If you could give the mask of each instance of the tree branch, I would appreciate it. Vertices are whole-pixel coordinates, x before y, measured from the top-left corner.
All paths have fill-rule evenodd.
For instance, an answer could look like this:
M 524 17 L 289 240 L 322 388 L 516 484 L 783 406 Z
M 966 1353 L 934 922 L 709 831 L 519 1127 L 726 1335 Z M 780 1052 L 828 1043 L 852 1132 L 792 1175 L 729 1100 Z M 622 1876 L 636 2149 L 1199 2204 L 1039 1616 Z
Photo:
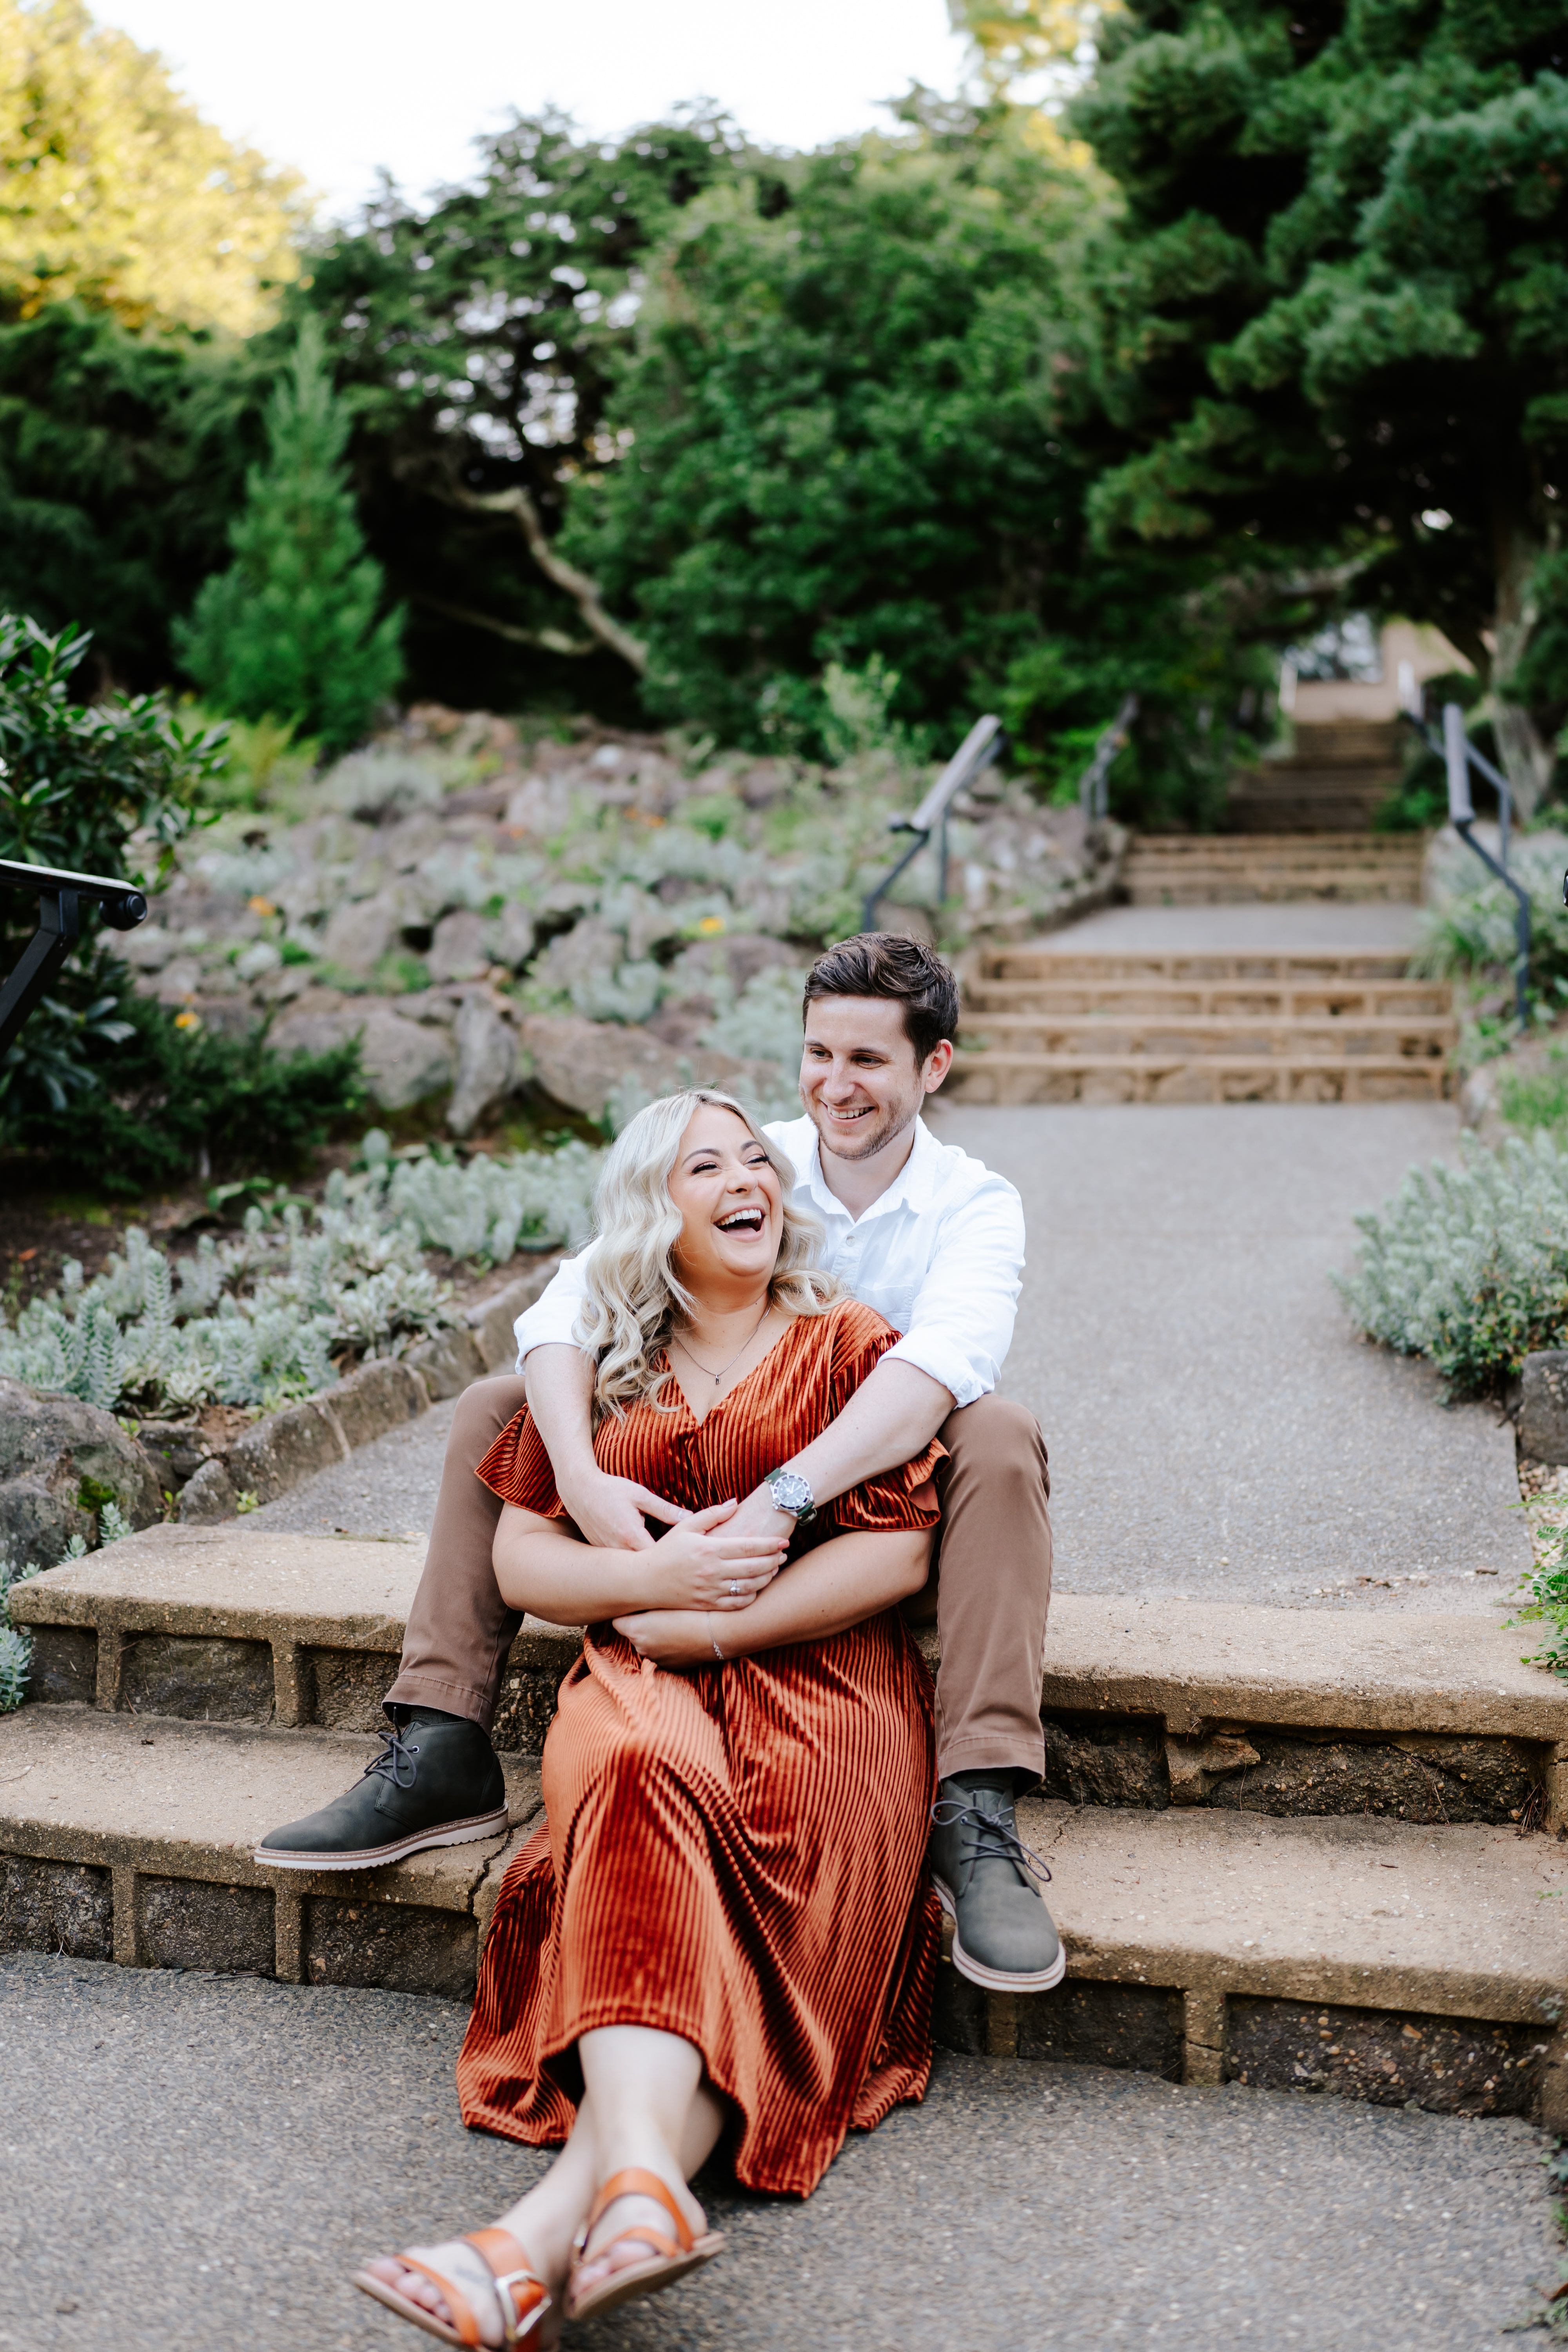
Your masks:
M 552 627 L 533 630 L 447 601 L 428 593 L 414 591 L 412 602 L 455 621 L 486 630 L 510 641 L 570 656 L 586 656 L 599 649 L 597 641 L 573 638 Z
M 537 509 L 528 492 L 519 486 L 498 493 L 479 494 L 452 484 L 447 493 L 455 504 L 473 512 L 514 516 L 535 562 L 550 580 L 574 599 L 585 625 L 600 642 L 620 656 L 641 677 L 648 667 L 648 647 L 605 610 L 597 583 L 557 554 L 545 532 Z

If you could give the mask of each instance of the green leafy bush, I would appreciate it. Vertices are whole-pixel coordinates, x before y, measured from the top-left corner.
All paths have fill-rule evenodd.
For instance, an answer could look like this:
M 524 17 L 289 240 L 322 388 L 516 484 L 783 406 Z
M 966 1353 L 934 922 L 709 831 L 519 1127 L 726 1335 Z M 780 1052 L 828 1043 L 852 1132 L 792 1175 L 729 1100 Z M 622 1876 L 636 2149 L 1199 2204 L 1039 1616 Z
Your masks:
M 182 1029 L 179 1014 L 145 998 L 125 999 L 122 1017 L 88 1039 L 84 1061 L 91 1090 L 79 1089 L 68 1102 L 47 1102 L 10 1119 L 0 1132 L 12 1147 L 41 1158 L 58 1174 L 111 1194 L 132 1198 L 156 1185 L 183 1181 L 195 1171 L 215 1175 L 241 1171 L 294 1169 L 342 1122 L 362 1115 L 367 1101 L 357 1040 L 322 1053 L 281 1055 L 270 1049 L 262 1028 L 237 1038 L 192 1024 Z
M 1511 968 L 1517 953 L 1515 898 L 1456 839 L 1440 852 L 1433 878 L 1433 896 L 1418 919 L 1416 967 L 1442 977 Z M 1568 975 L 1568 909 L 1563 901 L 1563 875 L 1568 861 L 1568 834 L 1545 829 L 1512 837 L 1509 867 L 1529 894 L 1531 909 L 1531 978 L 1538 988 Z
M 1568 1126 L 1568 1056 L 1554 1051 L 1546 1068 L 1530 1073 L 1501 1072 L 1500 1078 L 1497 1101 L 1502 1118 L 1510 1126 L 1526 1132 L 1540 1129 L 1557 1130 Z
M 14 1584 L 39 1572 L 40 1564 L 34 1560 L 14 1567 L 7 1553 L 0 1552 L 0 1715 L 13 1710 L 23 1703 L 32 1662 L 32 1640 L 29 1633 L 10 1623 L 9 1595 Z
M 1563 1346 L 1568 1335 L 1568 1156 L 1543 1132 L 1530 1139 L 1510 1137 L 1495 1153 L 1467 1139 L 1460 1167 L 1439 1162 L 1412 1170 L 1383 1210 L 1356 1218 L 1364 1239 L 1355 1272 L 1333 1279 L 1361 1328 L 1398 1352 L 1427 1356 L 1441 1372 L 1453 1397 L 1496 1392 L 1532 1349 Z

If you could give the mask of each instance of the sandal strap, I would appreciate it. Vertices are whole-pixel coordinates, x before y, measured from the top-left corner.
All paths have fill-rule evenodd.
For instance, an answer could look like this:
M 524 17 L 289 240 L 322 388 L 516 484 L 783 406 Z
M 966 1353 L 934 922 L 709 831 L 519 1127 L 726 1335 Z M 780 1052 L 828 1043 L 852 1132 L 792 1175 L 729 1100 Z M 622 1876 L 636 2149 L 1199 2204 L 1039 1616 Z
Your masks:
M 465 2234 L 465 2242 L 475 2248 L 493 2274 L 501 2312 L 504 2343 L 509 2346 L 521 2342 L 524 2332 L 520 2323 L 528 2318 L 531 2326 L 550 2305 L 551 2301 L 546 2284 L 532 2269 L 527 2252 L 512 2234 L 498 2226 Z
M 691 2251 L 694 2242 L 691 2231 L 669 2188 L 658 2175 L 643 2168 L 631 2168 L 614 2174 L 597 2192 L 578 2243 L 585 2246 L 587 2238 L 608 2206 L 626 2196 L 641 2196 L 661 2204 L 672 2218 L 678 2244 L 660 2240 L 649 2226 L 633 2226 L 616 2236 L 641 2239 L 655 2246 L 667 2260 Z
M 401 2252 L 395 2258 L 408 2268 L 418 2271 L 437 2285 L 447 2304 L 459 2341 L 466 2347 L 479 2347 L 482 2344 L 482 2336 L 476 2317 L 466 2297 L 451 2280 L 430 2264 L 406 2252 Z

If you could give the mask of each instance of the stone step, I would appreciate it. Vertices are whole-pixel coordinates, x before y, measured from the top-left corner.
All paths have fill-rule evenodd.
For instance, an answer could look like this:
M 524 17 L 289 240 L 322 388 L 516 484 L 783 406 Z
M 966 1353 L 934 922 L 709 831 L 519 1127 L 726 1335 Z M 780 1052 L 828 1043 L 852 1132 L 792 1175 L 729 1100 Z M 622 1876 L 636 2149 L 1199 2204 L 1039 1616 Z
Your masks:
M 503 1838 L 427 1852 L 382 1872 L 309 1874 L 259 1870 L 251 1851 L 267 1831 L 313 1811 L 348 1786 L 379 1745 L 363 1737 L 182 1722 L 113 1714 L 76 1705 L 24 1708 L 0 1720 L 0 1944 L 121 1963 L 252 1973 L 296 1982 L 371 1985 L 468 1999 L 503 1869 L 540 1811 L 539 1773 L 531 1759 L 508 1759 L 510 1831 Z
M 1247 1017 L 1294 1022 L 1417 1018 L 1452 1022 L 1452 985 L 1440 982 L 1399 980 L 1267 983 L 1255 981 L 1179 981 L 1152 978 L 1123 980 L 1041 977 L 1037 979 L 971 980 L 964 989 L 964 1016 L 990 1022 L 993 1016 L 1034 1013 L 1064 1016 L 1089 1014 L 1155 1018 L 1171 1016 Z
M 938 2034 L 950 2047 L 1131 2067 L 1195 2084 L 1237 2080 L 1260 2088 L 1307 2089 L 1458 2113 L 1526 2115 L 1560 2129 L 1568 2115 L 1568 2039 L 1559 2028 L 1568 1962 L 1568 1851 L 1553 1838 L 1479 1825 L 1412 1826 L 1360 1820 L 1268 1821 L 1206 1812 L 1107 1811 L 1036 1799 L 1019 1806 L 1020 1834 L 1053 1874 L 1047 1893 L 1068 1956 L 1062 1987 L 1043 1994 L 985 1994 L 946 1968 L 939 1987 Z
M 1309 1815 L 1339 1812 L 1505 1823 L 1520 1817 L 1568 1824 L 1568 1685 L 1521 1663 L 1518 1638 L 1478 1613 L 1405 1614 L 1381 1622 L 1334 1612 L 1289 1612 L 1260 1607 L 1201 1601 L 1130 1602 L 1059 1591 L 1053 1600 L 1042 1689 L 1053 1793 L 1088 1803 Z M 13 1614 L 34 1633 L 35 1665 L 25 1717 L 43 1722 L 86 1704 L 103 1716 L 274 1728 L 317 1738 L 377 1731 L 425 1553 L 422 1541 L 371 1543 L 248 1529 L 243 1521 L 222 1528 L 158 1527 L 14 1588 Z M 537 1753 L 580 1641 L 576 1632 L 526 1621 L 507 1660 L 495 1735 L 503 1750 Z M 921 1635 L 934 1664 L 935 1633 Z
M 1132 904 L 1191 904 L 1322 898 L 1400 901 L 1419 899 L 1424 840 L 1421 835 L 1377 836 L 1365 832 L 1304 831 L 1297 834 L 1250 832 L 1230 835 L 1142 836 L 1131 843 L 1122 870 L 1122 889 Z
M 1145 1055 L 1188 1060 L 1229 1057 L 1286 1056 L 1299 1062 L 1331 1063 L 1347 1059 L 1441 1061 L 1457 1043 L 1458 1028 L 1451 1016 L 1422 1013 L 1310 1018 L 1269 1014 L 1163 1013 L 1141 1016 L 1107 1008 L 1075 1013 L 976 1012 L 961 1032 L 960 1047 L 965 1057 L 995 1050 L 1009 1055 Z
M 1451 1090 L 1446 1062 L 1384 1055 L 1324 1059 L 1292 1055 L 1028 1054 L 993 1050 L 957 1055 L 944 1093 L 952 1100 L 999 1105 L 1081 1102 L 1383 1101 L 1444 1098 Z
M 1397 950 L 1300 949 L 1283 951 L 1258 950 L 1088 952 L 1027 944 L 984 950 L 973 960 L 973 973 L 976 984 L 1054 982 L 1117 983 L 1265 982 L 1280 985 L 1318 982 L 1329 987 L 1370 982 L 1401 982 L 1409 970 L 1409 952 Z
M 1127 853 L 1130 859 L 1194 866 L 1253 866 L 1266 862 L 1314 868 L 1331 856 L 1367 866 L 1419 862 L 1425 851 L 1425 837 L 1415 834 L 1377 835 L 1350 830 L 1332 835 L 1231 835 L 1221 834 L 1136 835 Z
M 1049 1895 L 1069 1959 L 1066 1985 L 1047 1995 L 987 1995 L 942 1968 L 935 2030 L 949 2046 L 1141 2068 L 1194 2084 L 1233 2080 L 1487 2113 L 1531 2114 L 1557 2127 L 1564 2115 L 1563 2037 L 1553 2031 L 1568 1971 L 1568 1854 L 1555 1839 L 1483 1825 L 1261 1819 L 1194 1811 L 1138 1811 L 1040 1800 L 1021 1808 L 1021 1834 L 1052 1871 Z M 75 1706 L 24 1709 L 0 1722 L 0 1941 L 79 1958 L 469 1997 L 504 1866 L 541 1820 L 537 1774 L 521 1765 L 510 1775 L 511 1826 L 504 1838 L 433 1852 L 377 1874 L 267 1874 L 251 1859 L 256 1842 L 279 1821 L 313 1809 L 345 1783 L 372 1744 L 351 1738 L 142 1719 Z

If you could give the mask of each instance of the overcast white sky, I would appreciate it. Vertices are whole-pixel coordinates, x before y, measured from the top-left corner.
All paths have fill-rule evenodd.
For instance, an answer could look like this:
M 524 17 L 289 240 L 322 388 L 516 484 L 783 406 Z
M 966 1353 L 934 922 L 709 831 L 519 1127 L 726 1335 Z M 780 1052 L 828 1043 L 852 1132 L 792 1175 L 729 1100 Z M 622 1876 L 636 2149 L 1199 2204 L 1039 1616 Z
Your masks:
M 595 134 L 610 137 L 691 97 L 715 98 L 752 137 L 775 145 L 811 146 L 887 121 L 877 101 L 901 94 L 914 78 L 951 96 L 963 73 L 964 46 L 950 30 L 945 0 L 460 0 L 446 7 L 423 0 L 96 0 L 95 15 L 164 57 L 184 91 L 225 131 L 302 171 L 333 214 L 352 210 L 384 163 L 412 195 L 468 173 L 473 136 L 500 123 L 512 106 L 530 112 L 552 100 Z

